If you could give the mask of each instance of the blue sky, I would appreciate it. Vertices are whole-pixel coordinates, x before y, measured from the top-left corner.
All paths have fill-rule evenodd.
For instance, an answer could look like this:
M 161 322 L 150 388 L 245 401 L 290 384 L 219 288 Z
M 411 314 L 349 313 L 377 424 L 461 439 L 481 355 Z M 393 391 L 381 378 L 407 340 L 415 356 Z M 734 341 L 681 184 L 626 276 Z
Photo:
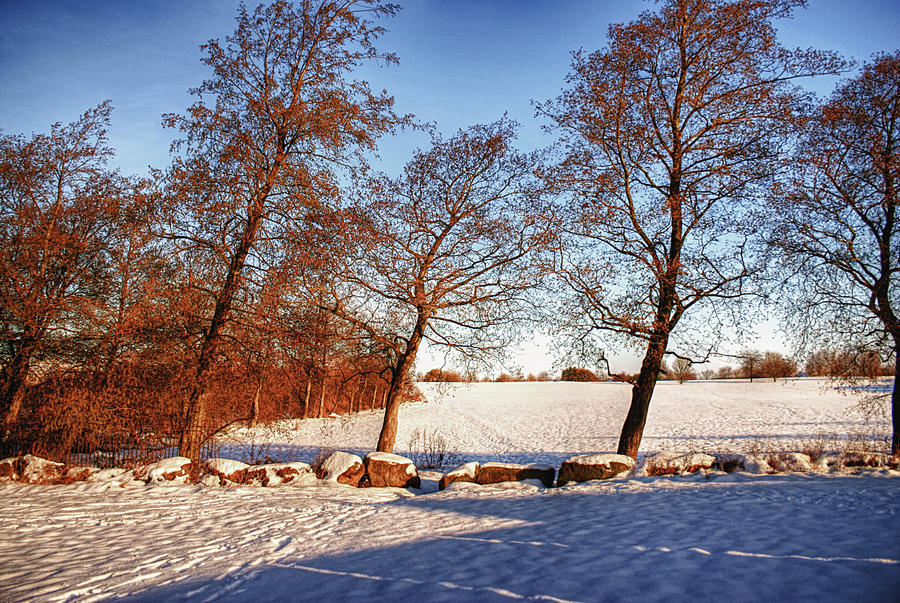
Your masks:
M 108 97 L 114 106 L 109 142 L 118 154 L 115 163 L 125 173 L 145 173 L 147 166 L 165 167 L 172 133 L 160 127 L 161 114 L 184 111 L 192 101 L 186 91 L 208 77 L 198 45 L 212 38 L 223 38 L 233 30 L 236 2 L 221 0 L 156 0 L 148 3 L 117 0 L 0 0 L 0 128 L 6 133 L 46 132 L 54 121 L 68 122 Z M 413 113 L 448 134 L 468 125 L 495 120 L 505 112 L 523 124 L 519 144 L 528 149 L 550 143 L 542 133 L 531 103 L 554 97 L 562 90 L 573 49 L 595 50 L 604 46 L 608 24 L 634 19 L 642 10 L 654 10 L 655 3 L 636 0 L 418 0 L 405 3 L 400 15 L 383 23 L 390 29 L 379 45 L 400 55 L 400 66 L 367 68 L 363 75 L 376 89 L 385 88 L 396 97 L 398 111 Z M 833 49 L 851 59 L 866 60 L 875 52 L 896 50 L 900 28 L 900 3 L 895 0 L 810 0 L 808 7 L 778 26 L 785 46 Z M 424 139 L 416 133 L 381 142 L 382 169 L 395 174 Z M 520 357 L 526 371 L 537 371 L 550 365 L 538 346 Z M 835 80 L 821 80 L 815 84 L 818 93 L 830 92 Z M 759 347 L 778 347 L 766 329 Z

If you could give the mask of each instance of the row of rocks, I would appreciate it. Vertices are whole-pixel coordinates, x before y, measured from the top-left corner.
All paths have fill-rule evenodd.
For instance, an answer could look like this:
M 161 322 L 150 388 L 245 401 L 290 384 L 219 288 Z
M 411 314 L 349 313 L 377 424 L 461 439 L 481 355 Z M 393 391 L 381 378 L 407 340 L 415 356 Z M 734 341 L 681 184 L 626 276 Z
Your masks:
M 30 455 L 0 460 L 0 481 L 18 481 L 34 484 L 67 484 L 82 481 L 114 481 L 122 485 L 128 482 L 159 483 L 200 483 L 209 486 L 247 485 L 269 487 L 287 484 L 301 486 L 329 482 L 365 487 L 421 488 L 421 480 L 414 462 L 403 456 L 373 451 L 364 457 L 339 451 L 333 453 L 314 469 L 308 464 L 300 462 L 250 465 L 235 460 L 214 458 L 200 463 L 193 463 L 186 457 L 173 457 L 132 469 L 101 469 L 94 467 L 72 467 Z M 842 455 L 820 456 L 814 459 L 802 453 L 786 452 L 749 455 L 724 455 L 719 458 L 701 453 L 682 455 L 662 453 L 643 459 L 638 468 L 630 457 L 616 454 L 593 454 L 571 457 L 562 463 L 557 474 L 554 467 L 540 464 L 484 463 L 470 462 L 444 474 L 438 483 L 441 491 L 457 481 L 482 485 L 533 481 L 547 487 L 562 486 L 568 483 L 607 479 L 629 472 L 637 476 L 679 475 L 715 470 L 761 473 L 792 472 L 823 472 L 843 468 L 897 466 L 896 458 L 885 460 L 884 455 L 863 451 L 849 451 Z
M 701 453 L 682 455 L 670 453 L 662 453 L 646 458 L 634 473 L 638 476 L 652 476 L 679 475 L 707 471 L 718 470 L 730 473 L 740 471 L 762 474 L 797 472 L 807 473 L 811 472 L 824 473 L 843 469 L 888 467 L 897 468 L 899 459 L 875 452 L 850 450 L 839 454 L 823 454 L 812 456 L 797 452 L 768 452 L 744 455 L 738 454 L 724 454 L 717 457 Z
M 147 483 L 200 483 L 209 486 L 248 485 L 267 487 L 285 484 L 312 485 L 320 480 L 360 487 L 421 488 L 421 480 L 416 467 L 411 459 L 398 455 L 380 452 L 372 452 L 363 457 L 339 451 L 331 454 L 314 470 L 309 464 L 297 462 L 250 465 L 235 460 L 215 458 L 196 464 L 184 457 L 168 458 L 130 470 L 120 469 L 101 470 L 95 467 L 72 467 L 30 455 L 0 460 L 0 480 L 12 480 L 35 484 L 65 484 L 81 481 L 115 481 L 123 484 L 131 481 Z M 558 480 L 554 466 L 533 464 L 525 465 L 506 463 L 468 463 L 444 475 L 438 485 L 442 490 L 455 481 L 470 482 L 482 485 L 521 481 L 536 480 L 546 487 L 577 481 L 608 478 L 632 469 L 635 463 L 627 456 L 602 454 L 573 457 L 561 465 Z
M 211 486 L 240 484 L 245 485 L 274 486 L 293 482 L 306 484 L 315 483 L 316 479 L 309 465 L 305 463 L 287 463 L 259 465 L 254 466 L 228 459 L 210 459 L 201 463 L 192 463 L 187 457 L 171 457 L 130 470 L 122 468 L 101 469 L 96 467 L 70 466 L 31 455 L 0 460 L 0 481 L 17 481 L 33 484 L 67 484 L 84 481 L 91 482 L 115 482 L 123 485 L 129 482 L 158 483 L 201 483 Z
M 445 474 L 439 482 L 439 489 L 443 490 L 454 482 L 469 482 L 483 485 L 517 481 L 538 480 L 546 487 L 553 487 L 555 478 L 557 487 L 568 483 L 610 478 L 633 469 L 634 461 L 628 456 L 613 454 L 594 454 L 571 457 L 561 464 L 558 476 L 554 467 L 545 465 L 531 464 L 526 465 L 494 462 L 481 464 L 474 462 L 465 464 Z

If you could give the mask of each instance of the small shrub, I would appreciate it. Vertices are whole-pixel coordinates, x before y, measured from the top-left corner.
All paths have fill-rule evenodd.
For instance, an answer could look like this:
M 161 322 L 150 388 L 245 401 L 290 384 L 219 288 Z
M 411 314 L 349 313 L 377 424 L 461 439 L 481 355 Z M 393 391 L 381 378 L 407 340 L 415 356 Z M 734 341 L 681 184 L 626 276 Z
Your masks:
M 455 451 L 451 451 L 445 438 L 439 434 L 436 428 L 430 431 L 417 429 L 412 432 L 408 444 L 411 459 L 418 469 L 442 469 L 459 465 L 459 456 Z
M 335 451 L 329 448 L 319 448 L 311 464 L 311 469 L 316 476 L 321 479 L 324 474 L 322 467 L 325 461 L 333 452 Z
M 828 439 L 824 435 L 820 434 L 814 438 L 801 441 L 798 446 L 799 452 L 808 456 L 813 464 L 817 463 L 827 454 L 833 450 L 833 445 L 830 444 Z

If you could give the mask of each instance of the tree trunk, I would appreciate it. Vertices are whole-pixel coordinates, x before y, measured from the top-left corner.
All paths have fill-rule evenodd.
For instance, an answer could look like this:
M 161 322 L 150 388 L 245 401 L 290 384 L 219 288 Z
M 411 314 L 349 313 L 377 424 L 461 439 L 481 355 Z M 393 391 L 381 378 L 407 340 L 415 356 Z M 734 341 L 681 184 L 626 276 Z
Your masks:
M 3 411 L 3 440 L 8 440 L 14 427 L 18 420 L 24 398 L 26 381 L 30 370 L 30 362 L 36 346 L 33 342 L 25 341 L 22 345 L 5 370 L 4 381 L 0 395 L 0 401 Z
M 325 386 L 325 380 L 323 377 L 320 393 L 318 408 L 317 416 L 320 418 L 324 417 L 324 408 Z
M 403 382 L 405 371 L 401 371 L 400 369 L 409 365 L 401 359 L 401 363 L 393 373 L 390 385 L 383 398 L 384 402 L 385 412 L 382 429 L 379 436 L 377 447 L 377 451 L 392 453 L 397 434 L 398 418 Z
M 260 378 L 254 394 L 251 406 L 251 413 L 249 423 L 249 427 L 254 427 L 258 424 L 259 418 L 259 405 L 263 383 L 262 375 Z
M 397 433 L 397 424 L 403 386 L 410 370 L 414 365 L 418 348 L 423 338 L 428 317 L 420 313 L 412 334 L 407 341 L 405 352 L 398 356 L 397 364 L 393 371 L 390 385 L 384 396 L 384 402 L 385 414 L 382 429 L 378 440 L 377 451 L 391 453 L 395 444 Z
M 647 349 L 637 381 L 633 387 L 631 404 L 621 432 L 617 453 L 629 456 L 636 460 L 648 413 L 649 405 L 655 385 L 659 377 L 659 372 L 668 339 L 668 335 L 656 335 L 648 344 Z
M 309 403 L 311 391 L 311 377 L 308 377 L 307 380 L 305 396 L 302 407 L 302 411 L 301 418 L 305 420 L 308 418 Z
M 280 150 L 274 164 L 267 175 L 265 185 L 257 191 L 247 215 L 247 219 L 234 255 L 231 259 L 223 285 L 217 297 L 214 312 L 202 344 L 195 381 L 190 393 L 184 416 L 185 427 L 179 442 L 179 454 L 189 458 L 195 462 L 199 461 L 201 444 L 205 438 L 205 427 L 209 395 L 208 391 L 210 374 L 215 351 L 225 325 L 231 314 L 233 302 L 239 288 L 242 274 L 249 253 L 255 242 L 259 228 L 264 216 L 264 206 L 284 159 Z
M 368 374 L 366 374 L 363 381 L 362 385 L 357 395 L 356 412 L 359 413 L 361 412 L 362 402 L 363 396 L 364 396 L 368 378 Z M 351 413 L 353 412 L 351 407 Z
M 892 435 L 891 452 L 892 456 L 900 458 L 900 390 L 898 390 L 898 385 L 897 380 L 900 373 L 900 340 L 895 339 L 895 359 L 894 380 L 891 398 L 892 430 Z
M 371 411 L 374 412 L 376 407 L 376 403 L 378 391 L 378 389 L 377 384 L 374 388 L 371 406 Z

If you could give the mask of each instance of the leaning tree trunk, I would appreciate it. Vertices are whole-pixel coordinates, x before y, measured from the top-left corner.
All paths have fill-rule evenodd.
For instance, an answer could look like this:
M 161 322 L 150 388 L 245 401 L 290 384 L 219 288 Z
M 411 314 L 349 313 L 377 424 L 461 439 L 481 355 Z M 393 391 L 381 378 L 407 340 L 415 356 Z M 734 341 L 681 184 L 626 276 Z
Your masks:
M 21 410 L 25 392 L 25 385 L 30 367 L 32 352 L 31 346 L 24 346 L 12 360 L 5 373 L 6 378 L 0 391 L 0 400 L 3 410 L 3 441 L 8 440 L 19 417 Z
M 406 362 L 408 356 L 404 356 L 393 373 L 390 385 L 384 397 L 384 406 L 385 410 L 383 424 L 378 440 L 377 451 L 392 453 L 397 435 L 399 408 L 402 397 L 402 390 L 405 380 L 405 376 L 412 361 Z
M 385 412 L 382 429 L 378 440 L 377 451 L 391 453 L 396 441 L 399 410 L 404 386 L 409 372 L 414 365 L 418 348 L 423 338 L 428 317 L 420 315 L 414 328 L 411 336 L 407 342 L 405 353 L 399 355 L 397 364 L 392 373 L 391 383 L 384 397 L 384 404 Z
M 231 312 L 233 301 L 238 289 L 243 268 L 262 219 L 261 206 L 255 215 L 251 216 L 246 225 L 236 252 L 229 265 L 229 269 L 221 291 L 218 297 L 214 313 L 202 345 L 195 380 L 185 408 L 184 417 L 184 426 L 179 443 L 179 455 L 186 457 L 195 462 L 199 461 L 202 444 L 205 438 L 206 423 L 209 401 L 209 390 L 214 354 L 223 330 Z
M 627 416 L 623 425 L 617 450 L 618 454 L 627 455 L 636 460 L 648 414 L 650 402 L 659 374 L 668 339 L 667 335 L 655 335 L 648 345 L 639 375 L 633 387 L 631 403 Z

